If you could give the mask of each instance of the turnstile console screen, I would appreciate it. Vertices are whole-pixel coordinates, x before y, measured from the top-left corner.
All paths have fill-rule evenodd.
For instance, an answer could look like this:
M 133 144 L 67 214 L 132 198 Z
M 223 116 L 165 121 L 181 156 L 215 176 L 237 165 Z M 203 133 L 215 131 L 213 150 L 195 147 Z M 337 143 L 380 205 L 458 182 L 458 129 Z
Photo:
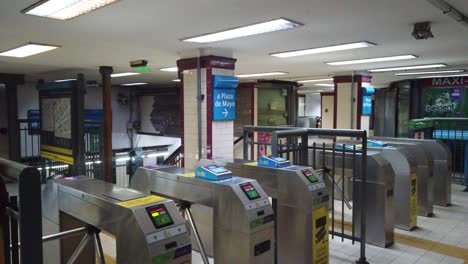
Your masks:
M 244 183 L 246 184 L 241 184 L 240 186 L 244 193 L 245 193 L 249 200 L 254 200 L 260 198 L 260 196 L 257 191 L 251 183 Z
M 205 168 L 211 171 L 216 174 L 220 174 L 224 173 L 229 172 L 229 171 L 222 167 L 221 167 L 214 165 L 210 165 L 212 166 L 208 166 Z
M 158 205 L 146 208 L 146 210 L 148 213 L 156 229 L 157 229 L 168 226 L 173 224 L 173 221 L 166 208 L 163 204 L 159 204 L 161 205 Z
M 302 170 L 303 175 L 312 183 L 314 183 L 318 182 L 318 179 L 317 178 L 310 170 L 306 169 L 307 170 Z

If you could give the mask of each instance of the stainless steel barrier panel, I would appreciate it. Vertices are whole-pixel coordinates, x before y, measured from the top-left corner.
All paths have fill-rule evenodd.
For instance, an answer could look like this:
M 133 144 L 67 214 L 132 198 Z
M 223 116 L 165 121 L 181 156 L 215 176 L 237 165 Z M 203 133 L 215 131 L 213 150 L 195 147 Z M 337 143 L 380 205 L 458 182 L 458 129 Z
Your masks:
M 93 238 L 98 258 L 103 258 L 98 233 L 102 230 L 114 235 L 116 240 L 116 261 L 121 264 L 134 263 L 150 264 L 155 263 L 172 263 L 176 264 L 190 262 L 191 258 L 191 245 L 185 222 L 174 202 L 157 196 L 149 196 L 139 191 L 126 188 L 122 188 L 110 183 L 88 178 L 83 176 L 55 180 L 48 183 L 43 192 L 43 201 L 45 205 L 43 213 L 43 217 L 59 226 L 61 231 L 67 231 L 70 226 L 87 227 L 88 231 L 78 243 L 66 239 L 62 240 L 60 248 L 63 262 L 77 260 L 81 263 L 94 263 L 96 259 L 93 249 L 89 253 L 86 246 L 87 242 Z M 78 246 L 75 251 L 74 245 Z
M 432 154 L 428 152 L 419 144 L 409 142 L 379 140 L 384 143 L 390 146 L 398 148 L 405 148 L 409 155 L 415 159 L 417 167 L 416 175 L 417 181 L 417 199 L 418 215 L 423 216 L 432 216 L 433 214 L 434 195 L 433 166 L 433 161 Z
M 179 167 L 163 167 L 161 168 L 139 168 L 132 179 L 131 187 L 147 193 L 155 194 L 179 201 L 193 203 L 192 212 L 204 246 L 208 255 L 214 256 L 214 262 L 223 264 L 256 263 L 274 264 L 274 213 L 267 195 L 257 181 L 243 178 L 235 177 L 219 181 L 211 181 L 195 178 L 193 172 Z M 247 193 L 243 191 L 243 185 L 256 190 L 256 197 L 249 197 Z
M 2 188 L 3 190 L 7 189 L 10 193 L 1 199 L 9 199 L 9 203 L 5 209 L 6 214 L 1 216 L 3 232 L 3 240 L 5 259 L 0 261 L 6 264 L 12 263 L 15 264 L 21 263 L 26 264 L 42 264 L 42 231 L 41 210 L 41 178 L 37 169 L 18 163 L 0 158 L 0 175 L 3 179 L 0 184 L 7 183 Z
M 361 248 L 358 263 L 367 263 L 365 254 L 366 234 L 366 216 L 365 218 L 366 206 L 367 170 L 361 170 L 358 176 L 356 167 L 367 168 L 367 132 L 358 130 L 324 129 L 313 129 L 282 127 L 245 126 L 244 129 L 244 160 L 253 160 L 263 155 L 268 155 L 279 156 L 289 160 L 294 164 L 305 166 L 310 166 L 319 172 L 322 168 L 316 162 L 319 157 L 319 151 L 324 154 L 327 150 L 331 152 L 333 165 L 329 171 L 324 170 L 324 173 L 330 174 L 331 180 L 331 185 L 338 193 L 342 193 L 345 188 L 345 182 L 335 178 L 338 169 L 336 165 L 338 155 L 344 157 L 347 152 L 353 153 L 355 158 L 360 153 L 363 157 L 358 163 L 354 157 L 353 167 L 350 172 L 353 186 L 359 185 L 361 192 L 357 193 L 353 193 L 352 197 L 348 197 L 340 196 L 340 204 L 331 203 L 331 226 L 330 233 L 333 239 L 336 236 L 341 237 L 342 241 L 348 239 L 361 242 Z M 352 139 L 352 145 L 334 144 L 336 140 L 343 137 Z M 359 234 L 356 234 L 356 229 L 357 222 L 353 221 L 358 213 L 363 221 L 360 222 Z M 350 219 L 345 219 L 345 205 L 350 209 L 352 215 Z M 351 204 L 359 200 L 363 206 L 357 209 Z M 331 201 L 336 201 L 335 192 L 331 192 Z M 342 174 L 344 175 L 345 166 L 341 166 Z M 351 147 L 358 144 L 362 147 L 359 148 Z M 326 147 L 328 143 L 332 147 Z M 326 155 L 322 155 L 323 160 Z
M 322 176 L 318 174 L 311 167 L 299 166 L 289 166 L 281 168 L 271 168 L 258 166 L 256 162 L 238 160 L 234 161 L 218 160 L 201 160 L 197 166 L 217 165 L 223 167 L 240 176 L 257 180 L 265 191 L 273 200 L 273 206 L 275 213 L 275 232 L 276 236 L 275 263 L 329 263 L 328 231 L 329 222 L 328 217 L 328 210 L 329 194 Z
M 380 140 L 400 142 L 406 142 L 420 144 L 426 152 L 430 153 L 433 160 L 433 191 L 434 205 L 445 206 L 449 206 L 451 203 L 451 186 L 452 182 L 451 178 L 452 174 L 452 165 L 450 149 L 441 140 L 419 139 L 396 138 L 378 137 L 372 137 L 371 140 Z

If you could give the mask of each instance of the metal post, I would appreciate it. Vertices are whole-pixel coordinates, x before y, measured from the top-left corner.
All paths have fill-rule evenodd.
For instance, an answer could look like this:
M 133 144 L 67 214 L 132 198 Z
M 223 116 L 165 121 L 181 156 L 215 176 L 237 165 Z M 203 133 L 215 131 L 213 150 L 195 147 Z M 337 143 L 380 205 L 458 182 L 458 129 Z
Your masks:
M 362 264 L 366 264 L 368 263 L 366 259 L 365 251 L 366 243 L 366 189 L 367 179 L 366 181 L 367 175 L 367 131 L 363 131 L 363 135 L 361 139 L 362 141 L 362 154 L 361 152 L 362 157 L 361 164 L 362 179 L 361 185 L 362 183 L 362 190 L 360 193 L 360 197 L 361 209 L 360 213 L 361 225 L 360 230 L 361 228 L 360 255 L 360 259 L 355 263 Z
M 87 232 L 87 227 L 83 227 L 75 229 L 74 229 L 50 235 L 42 237 L 42 242 L 47 242 L 52 240 L 61 239 L 72 236 L 80 234 Z
M 14 264 L 19 264 L 19 259 L 18 234 L 19 236 L 18 231 L 19 227 L 18 226 L 18 222 L 21 220 L 14 217 L 10 217 L 10 222 L 11 242 L 12 246 L 11 251 L 11 262 Z M 13 210 L 17 212 L 18 208 L 17 204 L 18 200 L 16 196 L 14 196 L 10 198 L 10 205 Z
M 202 148 L 202 104 L 203 98 L 201 84 L 202 86 L 201 77 L 201 67 L 200 50 L 197 59 L 197 109 L 198 115 L 197 113 L 198 123 L 198 158 L 200 161 L 203 157 Z
M 201 256 L 204 263 L 205 264 L 209 264 L 209 261 L 207 256 L 202 242 L 200 237 L 195 223 L 194 222 L 190 208 L 191 207 L 186 207 L 185 210 L 187 212 L 187 216 L 190 224 L 195 236 L 197 244 L 198 244 L 200 251 Z
M 74 161 L 75 159 L 74 171 L 73 171 L 75 175 L 85 175 L 86 171 L 85 166 L 85 154 L 84 131 L 84 103 L 85 83 L 84 74 L 77 74 L 77 81 L 76 86 L 72 91 L 72 129 L 73 127 L 72 136 L 73 140 L 72 142 L 74 153 Z
M 7 105 L 8 127 L 9 152 L 9 159 L 15 161 L 20 161 L 21 157 L 21 151 L 20 149 L 21 143 L 19 127 L 18 118 L 17 88 L 18 82 L 13 78 L 8 78 L 4 83 L 6 87 Z
M 94 232 L 93 235 L 93 237 L 95 248 L 97 255 L 98 260 L 100 264 L 105 264 L 105 261 L 104 254 L 101 242 L 99 235 L 99 232 Z
M 111 80 L 111 75 L 113 71 L 113 68 L 109 66 L 101 66 L 100 71 L 102 78 L 102 90 L 103 110 L 104 114 L 103 131 L 103 153 L 101 169 L 102 174 L 100 178 L 107 182 L 113 182 L 113 163 L 112 140 L 112 105 L 111 101 L 112 95 L 111 91 L 112 87 Z
M 68 264 L 73 264 L 77 259 L 80 255 L 81 253 L 84 249 L 87 243 L 90 238 L 89 232 L 88 234 L 87 232 L 80 242 L 78 246 L 72 255 L 67 263 Z
M 243 144 L 243 159 L 245 160 L 249 160 L 248 147 L 249 149 L 249 131 L 244 129 L 243 134 L 243 139 L 244 137 Z M 253 148 L 253 143 L 252 145 L 252 150 Z M 253 156 L 252 159 L 254 158 Z M 253 142 L 253 139 L 252 140 Z

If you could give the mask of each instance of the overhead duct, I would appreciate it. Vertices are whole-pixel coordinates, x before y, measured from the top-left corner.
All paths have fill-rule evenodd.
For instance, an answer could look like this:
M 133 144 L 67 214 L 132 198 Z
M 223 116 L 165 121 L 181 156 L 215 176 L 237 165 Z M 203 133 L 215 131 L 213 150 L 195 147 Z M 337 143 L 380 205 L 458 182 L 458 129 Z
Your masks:
M 455 8 L 445 1 L 443 0 L 426 0 L 431 4 L 439 9 L 445 14 L 449 16 L 456 21 L 464 25 L 464 26 L 468 28 L 468 17 L 467 17 Z

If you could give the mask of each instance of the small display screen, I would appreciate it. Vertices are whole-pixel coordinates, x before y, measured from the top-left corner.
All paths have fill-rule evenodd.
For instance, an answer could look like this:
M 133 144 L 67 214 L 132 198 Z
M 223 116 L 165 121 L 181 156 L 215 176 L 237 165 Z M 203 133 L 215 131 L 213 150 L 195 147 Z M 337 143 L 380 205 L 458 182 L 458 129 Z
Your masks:
M 205 168 L 211 171 L 216 174 L 220 174 L 228 172 L 229 171 L 225 169 L 225 168 L 214 165 L 210 165 L 212 166 L 208 166 Z
M 274 161 L 279 162 L 284 162 L 289 161 L 285 159 L 280 157 L 271 157 Z
M 146 208 L 146 209 L 153 223 L 157 230 L 158 229 L 167 226 L 172 225 L 173 221 L 165 206 L 163 205 L 158 205 Z
M 243 191 L 249 199 L 250 200 L 254 200 L 260 198 L 260 196 L 257 191 L 253 186 L 251 183 L 244 183 L 246 184 L 241 184 L 240 186 Z
M 314 183 L 318 182 L 318 180 L 316 176 L 311 172 L 313 171 L 307 170 L 303 170 L 302 172 L 307 179 L 312 183 Z

